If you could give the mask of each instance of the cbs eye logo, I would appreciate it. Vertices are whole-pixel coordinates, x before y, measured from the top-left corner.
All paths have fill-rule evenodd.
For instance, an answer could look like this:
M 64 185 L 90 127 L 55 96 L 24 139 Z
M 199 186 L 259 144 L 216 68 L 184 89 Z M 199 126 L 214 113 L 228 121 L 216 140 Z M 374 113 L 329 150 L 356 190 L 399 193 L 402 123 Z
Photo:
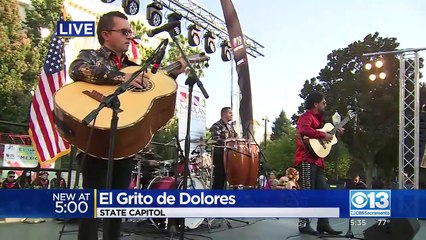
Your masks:
M 351 208 L 362 209 L 389 209 L 390 207 L 390 191 L 385 191 L 381 190 L 383 191 L 351 191 Z
M 356 208 L 361 208 L 365 207 L 368 203 L 368 199 L 366 195 L 367 194 L 365 194 L 361 192 L 358 192 L 352 195 L 352 197 L 351 202 L 352 200 L 352 205 Z

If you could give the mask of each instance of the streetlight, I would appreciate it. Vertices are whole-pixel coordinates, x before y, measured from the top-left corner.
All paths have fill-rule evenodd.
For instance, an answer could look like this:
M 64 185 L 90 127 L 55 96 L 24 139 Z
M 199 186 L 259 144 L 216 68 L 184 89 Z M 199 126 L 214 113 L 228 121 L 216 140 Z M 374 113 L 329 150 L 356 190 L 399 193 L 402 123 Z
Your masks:
M 338 178 L 338 160 L 340 156 L 339 147 L 339 142 L 337 142 L 335 148 L 336 146 L 336 154 L 334 168 L 335 166 L 334 172 L 335 176 L 335 180 L 337 184 Z M 341 123 L 341 117 L 337 110 L 336 110 L 335 114 L 332 117 L 332 121 L 335 127 L 336 126 Z
M 266 116 L 263 118 L 262 119 L 264 122 L 265 129 L 264 132 L 264 141 L 265 147 L 266 149 L 267 141 L 267 122 L 269 122 L 269 118 Z

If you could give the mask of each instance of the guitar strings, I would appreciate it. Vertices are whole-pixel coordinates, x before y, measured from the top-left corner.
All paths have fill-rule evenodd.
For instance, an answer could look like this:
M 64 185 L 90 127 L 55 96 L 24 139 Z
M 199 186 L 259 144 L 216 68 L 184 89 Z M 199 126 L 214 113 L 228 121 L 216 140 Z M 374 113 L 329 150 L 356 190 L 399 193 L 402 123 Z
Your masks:
M 170 71 L 167 69 L 172 69 L 177 67 L 182 65 L 181 64 L 180 62 L 175 62 L 169 65 L 161 69 L 167 72 Z M 142 90 L 149 87 L 149 85 L 143 88 L 142 89 L 131 85 L 129 85 L 126 90 L 126 92 L 140 92 L 137 90 Z M 114 88 L 114 90 L 111 90 L 103 92 L 102 93 L 104 96 L 112 94 L 115 90 Z M 145 71 L 143 71 L 141 77 L 142 75 L 142 83 L 143 85 L 143 80 L 145 75 Z

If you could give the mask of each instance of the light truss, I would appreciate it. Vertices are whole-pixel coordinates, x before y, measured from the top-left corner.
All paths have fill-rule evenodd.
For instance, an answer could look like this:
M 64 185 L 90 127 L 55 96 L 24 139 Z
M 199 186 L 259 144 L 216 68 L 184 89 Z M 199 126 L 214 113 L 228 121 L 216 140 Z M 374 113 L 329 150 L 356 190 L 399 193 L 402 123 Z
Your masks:
M 171 11 L 179 14 L 188 21 L 200 26 L 207 31 L 213 32 L 219 39 L 229 41 L 229 37 L 225 21 L 221 19 L 198 4 L 191 0 L 153 0 Z M 260 56 L 264 57 L 263 51 L 264 47 L 262 45 L 251 38 L 245 35 L 244 34 L 244 38 L 246 46 L 247 54 L 255 58 Z
M 418 52 L 426 50 L 426 48 L 419 48 L 415 49 L 412 48 L 408 49 L 398 50 L 392 51 L 363 54 L 363 56 L 378 56 L 388 54 L 398 55 L 400 64 L 399 69 L 399 89 L 400 93 L 399 102 L 399 111 L 400 115 L 399 124 L 399 167 L 398 171 L 399 189 L 419 189 L 419 167 L 420 163 L 419 159 L 423 156 L 419 156 L 419 135 L 420 95 L 419 91 L 420 87 L 419 82 L 419 56 Z

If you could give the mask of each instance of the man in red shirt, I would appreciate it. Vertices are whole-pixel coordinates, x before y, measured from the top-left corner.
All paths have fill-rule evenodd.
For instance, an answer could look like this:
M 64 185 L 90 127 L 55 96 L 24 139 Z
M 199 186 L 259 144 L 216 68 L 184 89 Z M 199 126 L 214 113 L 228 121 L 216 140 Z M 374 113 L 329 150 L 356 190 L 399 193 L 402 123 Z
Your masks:
M 330 189 L 326 179 L 324 167 L 324 159 L 315 156 L 304 146 L 303 137 L 321 139 L 325 141 L 331 141 L 334 137 L 327 133 L 317 130 L 323 126 L 323 115 L 326 105 L 326 101 L 324 95 L 319 92 L 312 92 L 307 98 L 305 102 L 305 112 L 301 114 L 297 122 L 297 130 L 295 164 L 301 174 L 299 181 L 301 189 Z M 310 224 L 310 220 L 306 218 L 299 219 L 299 232 L 312 235 L 317 235 L 318 233 L 326 233 L 335 235 L 343 233 L 340 231 L 336 231 L 330 226 L 328 218 L 318 218 L 317 231 L 311 228 Z M 339 129 L 338 133 L 342 133 L 343 129 Z

